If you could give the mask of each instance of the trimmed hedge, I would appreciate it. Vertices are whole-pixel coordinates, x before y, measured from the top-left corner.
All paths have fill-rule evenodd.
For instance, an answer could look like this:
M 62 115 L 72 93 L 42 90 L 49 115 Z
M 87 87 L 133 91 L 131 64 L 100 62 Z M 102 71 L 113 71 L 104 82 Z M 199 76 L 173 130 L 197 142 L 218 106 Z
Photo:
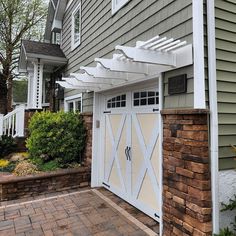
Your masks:
M 29 128 L 30 135 L 28 139 L 26 145 L 29 151 L 30 156 L 32 159 L 36 159 L 41 158 L 44 163 L 52 160 L 56 160 L 62 164 L 66 164 L 74 162 L 80 162 L 81 160 L 82 152 L 85 146 L 86 132 L 84 124 L 82 118 L 79 114 L 75 114 L 70 112 L 66 113 L 61 111 L 56 113 L 47 112 L 36 112 L 33 116 L 30 121 Z

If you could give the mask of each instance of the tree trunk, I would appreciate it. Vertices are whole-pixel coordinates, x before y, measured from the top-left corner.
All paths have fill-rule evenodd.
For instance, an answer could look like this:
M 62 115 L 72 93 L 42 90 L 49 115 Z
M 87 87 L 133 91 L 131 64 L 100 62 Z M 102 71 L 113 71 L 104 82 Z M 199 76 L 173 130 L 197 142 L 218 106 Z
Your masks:
M 6 81 L 3 76 L 3 75 L 0 74 L 0 113 L 2 114 L 6 114 L 7 112 L 7 86 Z
M 8 84 L 7 87 L 7 112 L 11 112 L 13 110 L 12 106 L 13 94 L 13 80 L 12 76 L 9 76 L 7 84 Z

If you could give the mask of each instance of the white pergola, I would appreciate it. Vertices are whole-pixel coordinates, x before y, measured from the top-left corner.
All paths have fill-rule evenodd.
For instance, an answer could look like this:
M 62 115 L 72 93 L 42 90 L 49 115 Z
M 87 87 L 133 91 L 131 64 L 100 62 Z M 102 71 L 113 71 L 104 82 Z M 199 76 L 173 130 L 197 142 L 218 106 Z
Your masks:
M 135 47 L 125 46 L 121 46 L 119 45 L 115 47 L 117 53 L 113 54 L 113 59 L 99 58 L 95 58 L 95 62 L 97 63 L 96 67 L 87 67 L 81 66 L 79 73 L 71 73 L 68 78 L 62 78 L 62 81 L 57 81 L 58 84 L 65 88 L 72 89 L 77 89 L 82 92 L 91 91 L 97 92 L 119 87 L 125 84 L 143 81 L 160 73 L 189 65 L 193 63 L 192 44 L 187 45 L 187 41 L 174 40 L 173 38 L 169 39 L 165 37 L 156 36 L 146 41 L 137 41 Z

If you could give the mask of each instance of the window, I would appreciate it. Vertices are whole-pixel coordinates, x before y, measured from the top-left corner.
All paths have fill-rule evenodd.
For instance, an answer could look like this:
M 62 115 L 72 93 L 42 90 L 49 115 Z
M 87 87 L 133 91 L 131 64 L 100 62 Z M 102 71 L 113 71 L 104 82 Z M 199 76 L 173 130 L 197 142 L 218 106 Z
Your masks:
M 112 0 L 112 14 L 114 14 L 121 8 L 129 1 L 131 0 Z
M 109 109 L 113 108 L 117 108 L 126 107 L 126 94 L 122 94 L 124 95 L 120 95 L 112 98 L 108 100 L 107 101 L 107 108 Z
M 159 103 L 159 93 L 155 91 L 142 91 L 140 92 L 134 92 L 133 95 L 133 106 L 136 107 L 141 106 L 145 106 L 158 105 Z
M 72 22 L 71 27 L 72 25 L 71 36 L 71 46 L 72 50 L 73 50 L 80 45 L 81 39 L 81 4 L 79 4 L 77 8 L 73 11 L 72 16 Z
M 52 32 L 52 42 L 53 44 L 57 44 L 60 45 L 61 41 L 61 33 L 57 32 Z
M 76 95 L 65 98 L 65 105 L 64 110 L 67 112 L 82 112 L 82 94 L 77 94 L 79 95 Z

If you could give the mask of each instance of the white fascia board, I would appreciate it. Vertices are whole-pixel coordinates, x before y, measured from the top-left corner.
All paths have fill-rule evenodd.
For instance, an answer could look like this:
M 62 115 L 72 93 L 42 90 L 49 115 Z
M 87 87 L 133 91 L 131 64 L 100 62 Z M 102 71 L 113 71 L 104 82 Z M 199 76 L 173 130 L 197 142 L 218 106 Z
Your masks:
M 43 60 L 45 63 L 46 65 L 46 61 L 49 65 L 51 61 L 51 63 L 56 63 L 65 64 L 67 63 L 67 59 L 66 58 L 58 57 L 51 56 L 40 54 L 36 54 L 28 53 L 27 56 L 27 60 L 30 61 L 34 61 L 34 60 L 39 58 Z
M 217 96 L 217 86 L 216 63 L 216 48 L 215 17 L 215 5 L 213 0 L 207 0 L 207 16 L 208 28 L 207 26 L 208 34 L 208 71 L 209 93 L 210 115 L 210 143 L 211 147 L 210 151 L 211 159 L 211 169 L 212 203 L 213 209 L 212 213 L 213 221 L 212 219 L 213 225 L 213 234 L 218 234 L 219 232 L 219 173 L 219 166 L 218 162 L 219 158 L 218 149 L 218 119 Z
M 62 21 L 64 14 L 66 9 L 67 1 L 63 0 L 58 0 L 57 6 L 55 11 L 54 20 L 57 20 Z
M 53 0 L 50 0 L 51 3 L 54 9 L 56 8 L 56 7 Z
M 57 6 L 56 7 L 53 21 L 52 26 L 52 31 L 60 31 L 62 28 L 62 22 L 64 14 L 66 9 L 67 1 L 63 0 L 58 0 Z
M 194 61 L 194 108 L 199 109 L 206 109 L 205 88 L 205 83 L 204 52 L 204 31 L 203 26 L 204 28 L 203 19 L 204 15 L 203 14 L 203 0 L 193 0 L 192 2 L 193 14 L 193 39 Z
M 54 18 L 52 25 L 51 31 L 60 31 L 62 28 L 62 21 L 60 20 L 55 20 Z

